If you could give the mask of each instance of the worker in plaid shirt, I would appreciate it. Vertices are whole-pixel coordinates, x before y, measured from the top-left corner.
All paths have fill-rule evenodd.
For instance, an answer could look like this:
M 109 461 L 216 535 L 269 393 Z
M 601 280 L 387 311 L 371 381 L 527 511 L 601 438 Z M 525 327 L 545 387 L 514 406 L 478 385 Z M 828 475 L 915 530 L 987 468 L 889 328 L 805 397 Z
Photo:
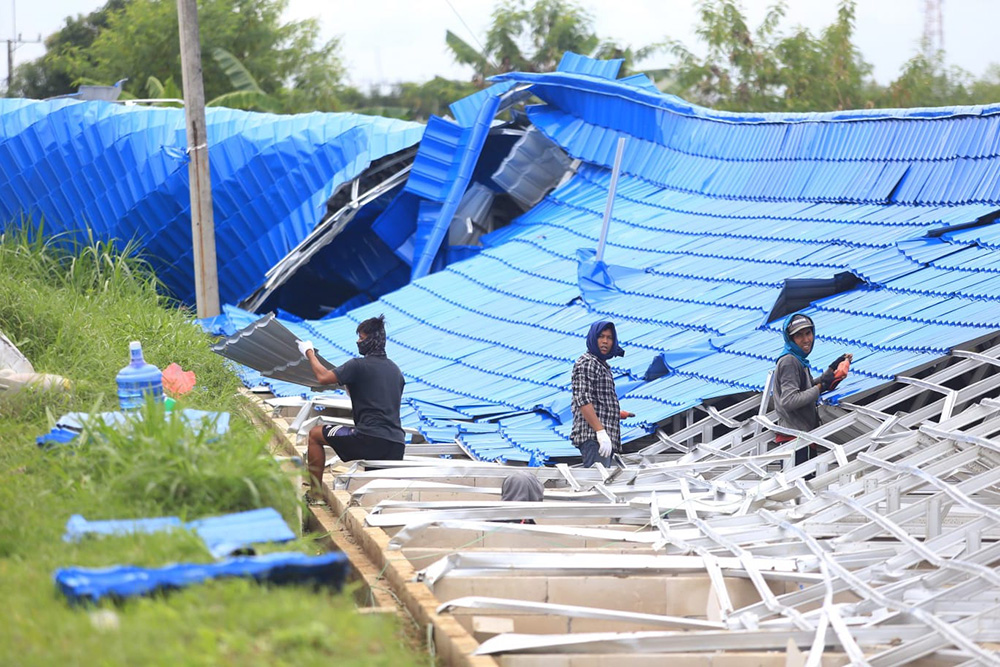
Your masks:
M 599 460 L 605 466 L 610 466 L 612 453 L 620 450 L 620 420 L 634 415 L 620 409 L 612 373 L 607 360 L 616 356 L 624 356 L 624 351 L 618 344 L 617 332 L 613 323 L 609 321 L 599 321 L 592 325 L 587 337 L 587 352 L 577 359 L 572 370 L 572 401 L 573 423 L 571 441 L 574 446 L 580 449 L 584 467 L 590 467 Z

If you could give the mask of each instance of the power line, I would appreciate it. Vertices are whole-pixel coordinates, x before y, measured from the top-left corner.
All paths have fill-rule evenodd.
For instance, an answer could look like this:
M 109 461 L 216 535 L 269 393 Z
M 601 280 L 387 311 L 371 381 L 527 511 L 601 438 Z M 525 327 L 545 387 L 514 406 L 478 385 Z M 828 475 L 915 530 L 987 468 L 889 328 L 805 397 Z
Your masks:
M 445 0 L 445 1 L 459 20 L 469 33 L 480 49 L 480 55 L 493 67 L 494 71 L 499 69 L 496 64 L 492 61 L 488 55 L 485 47 L 478 39 L 476 35 L 468 25 L 464 19 L 454 6 L 450 0 Z
M 12 0 L 11 4 L 12 14 L 12 37 L 5 40 L 7 44 L 7 63 L 8 67 L 6 91 L 10 91 L 13 79 L 14 61 L 14 51 L 21 45 L 27 44 L 42 43 L 43 41 L 40 34 L 36 40 L 24 40 L 17 31 L 16 26 L 16 1 Z

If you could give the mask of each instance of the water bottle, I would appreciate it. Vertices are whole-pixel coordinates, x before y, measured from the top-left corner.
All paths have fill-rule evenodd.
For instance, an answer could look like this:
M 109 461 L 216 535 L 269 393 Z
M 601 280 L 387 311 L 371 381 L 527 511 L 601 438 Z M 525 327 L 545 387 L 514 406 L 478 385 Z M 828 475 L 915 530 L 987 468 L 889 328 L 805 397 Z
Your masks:
M 137 409 L 144 404 L 147 395 L 152 395 L 156 401 L 164 401 L 164 396 L 161 371 L 155 366 L 145 362 L 140 341 L 132 341 L 129 346 L 130 352 L 130 363 L 119 371 L 116 377 L 120 407 L 124 411 Z

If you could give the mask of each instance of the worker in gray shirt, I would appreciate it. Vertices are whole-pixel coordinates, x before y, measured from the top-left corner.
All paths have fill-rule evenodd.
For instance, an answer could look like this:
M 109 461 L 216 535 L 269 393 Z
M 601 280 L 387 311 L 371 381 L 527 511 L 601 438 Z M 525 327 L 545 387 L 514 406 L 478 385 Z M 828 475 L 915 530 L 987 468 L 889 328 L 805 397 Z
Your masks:
M 311 341 L 299 341 L 299 349 L 309 362 L 318 383 L 322 385 L 344 384 L 351 399 L 354 426 L 320 425 L 313 427 L 309 432 L 307 453 L 312 493 L 307 495 L 307 501 L 312 502 L 322 496 L 322 481 L 325 464 L 325 446 L 331 447 L 343 462 L 361 459 L 376 460 L 402 460 L 404 455 L 404 434 L 400 421 L 401 397 L 405 382 L 400 370 L 387 356 L 385 350 L 386 336 L 382 315 L 362 321 L 357 328 L 359 358 L 351 359 L 333 370 L 326 369 L 317 359 Z
M 812 319 L 801 313 L 794 313 L 786 319 L 783 328 L 784 348 L 778 359 L 773 378 L 773 392 L 779 424 L 788 428 L 804 431 L 813 430 L 820 425 L 817 403 L 820 395 L 834 388 L 846 377 L 852 354 L 842 354 L 817 379 L 811 376 L 807 357 L 812 352 L 815 341 L 815 328 Z M 797 466 L 818 454 L 814 444 L 796 450 L 795 461 Z M 775 438 L 776 443 L 789 442 L 794 437 L 778 434 Z

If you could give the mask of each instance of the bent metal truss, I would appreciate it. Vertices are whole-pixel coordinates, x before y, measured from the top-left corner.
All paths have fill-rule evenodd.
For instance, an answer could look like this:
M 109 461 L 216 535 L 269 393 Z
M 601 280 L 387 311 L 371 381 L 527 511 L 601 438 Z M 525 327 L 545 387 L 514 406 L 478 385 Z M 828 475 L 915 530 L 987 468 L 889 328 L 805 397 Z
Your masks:
M 358 543 L 381 544 L 379 557 L 411 574 L 405 585 L 425 587 L 438 607 L 432 617 L 455 619 L 473 639 L 465 655 L 449 654 L 444 661 L 471 664 L 490 658 L 502 665 L 649 664 L 749 664 L 1000 665 L 1000 419 L 1000 337 L 990 337 L 832 409 L 821 427 L 779 447 L 773 444 L 774 416 L 758 394 L 722 407 L 697 407 L 658 432 L 656 442 L 623 458 L 621 467 L 586 469 L 571 467 L 518 468 L 465 460 L 436 444 L 411 444 L 406 461 L 339 464 L 329 494 L 343 514 L 360 517 Z M 547 488 L 544 502 L 502 503 L 499 492 L 503 478 L 515 470 L 537 475 Z M 791 453 L 805 442 L 818 447 L 818 457 L 796 467 Z M 291 422 L 301 435 L 321 416 Z

